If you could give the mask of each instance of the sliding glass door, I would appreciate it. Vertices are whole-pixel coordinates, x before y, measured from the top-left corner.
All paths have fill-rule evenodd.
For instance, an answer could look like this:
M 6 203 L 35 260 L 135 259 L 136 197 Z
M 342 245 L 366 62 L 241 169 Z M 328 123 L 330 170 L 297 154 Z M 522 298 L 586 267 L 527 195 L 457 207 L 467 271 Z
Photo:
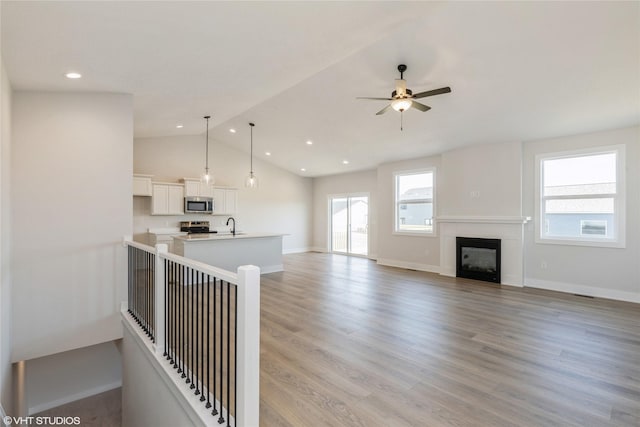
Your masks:
M 368 196 L 364 195 L 351 195 L 351 196 L 330 197 L 330 225 L 331 229 L 330 236 L 330 246 L 332 252 L 366 256 L 368 253 Z

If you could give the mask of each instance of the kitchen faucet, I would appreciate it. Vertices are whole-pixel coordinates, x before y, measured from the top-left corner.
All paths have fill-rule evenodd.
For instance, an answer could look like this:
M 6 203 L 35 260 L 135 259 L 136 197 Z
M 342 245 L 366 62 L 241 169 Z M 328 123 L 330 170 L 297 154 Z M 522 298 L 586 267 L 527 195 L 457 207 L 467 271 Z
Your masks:
M 232 235 L 235 236 L 236 232 L 236 222 L 234 218 L 233 217 L 229 217 L 226 223 L 227 227 L 229 224 L 229 222 L 233 220 L 233 225 L 231 231 Z

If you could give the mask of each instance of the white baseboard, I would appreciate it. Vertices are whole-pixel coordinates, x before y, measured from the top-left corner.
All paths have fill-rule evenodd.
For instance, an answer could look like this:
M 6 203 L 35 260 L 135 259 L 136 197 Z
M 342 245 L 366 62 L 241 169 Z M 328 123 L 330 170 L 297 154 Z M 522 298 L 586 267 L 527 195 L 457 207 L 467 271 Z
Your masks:
M 282 263 L 277 265 L 267 266 L 260 268 L 260 274 L 267 274 L 271 273 L 284 271 L 284 267 Z
M 321 247 L 312 247 L 311 246 L 310 251 L 314 252 L 327 253 L 327 248 Z
M 306 248 L 297 248 L 283 249 L 283 255 L 289 254 L 302 253 L 309 252 L 313 250 L 313 249 L 309 247 L 304 247 Z
M 525 278 L 525 287 L 537 288 L 574 294 L 624 301 L 629 302 L 640 303 L 640 293 L 593 287 L 579 284 L 575 284 L 562 282 L 550 281 L 532 278 Z
M 28 408 L 28 412 L 29 416 L 39 413 L 46 410 L 50 409 L 96 395 L 122 386 L 122 381 L 120 380 L 115 382 L 98 386 L 72 395 L 67 396 L 51 401 L 39 404 Z
M 377 258 L 377 264 L 386 266 L 397 267 L 406 269 L 422 271 L 436 273 L 440 273 L 440 267 L 438 266 L 419 263 L 406 262 L 404 261 L 387 259 Z

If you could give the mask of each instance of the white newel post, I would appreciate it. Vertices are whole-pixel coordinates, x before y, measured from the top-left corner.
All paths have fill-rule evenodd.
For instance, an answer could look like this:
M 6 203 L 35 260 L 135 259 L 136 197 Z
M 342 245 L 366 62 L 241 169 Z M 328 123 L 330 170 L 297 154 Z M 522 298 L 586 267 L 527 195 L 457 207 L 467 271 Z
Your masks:
M 155 345 L 154 345 L 156 354 L 162 355 L 163 351 L 163 346 L 165 334 L 165 315 L 164 311 L 165 309 L 164 292 L 165 274 L 164 261 L 160 255 L 168 252 L 168 244 L 158 244 L 154 247 L 156 248 L 155 261 L 155 281 L 154 285 L 155 291 L 154 301 L 155 305 Z
M 237 364 L 237 411 L 235 415 L 236 426 L 245 427 L 259 427 L 259 397 L 260 357 L 260 269 L 252 265 L 238 267 L 237 273 L 238 277 L 237 296 L 237 355 L 238 359 Z

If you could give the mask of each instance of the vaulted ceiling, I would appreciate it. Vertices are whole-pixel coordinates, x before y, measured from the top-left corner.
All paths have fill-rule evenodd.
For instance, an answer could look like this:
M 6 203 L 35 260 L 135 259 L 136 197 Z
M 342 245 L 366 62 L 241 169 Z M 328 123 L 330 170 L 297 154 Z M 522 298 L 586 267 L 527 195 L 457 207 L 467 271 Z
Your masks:
M 104 91 L 134 94 L 135 138 L 204 133 L 204 115 L 211 114 L 211 138 L 248 152 L 249 122 L 255 122 L 254 143 L 256 156 L 301 175 L 316 176 L 366 169 L 384 162 L 429 155 L 472 144 L 530 140 L 640 124 L 640 2 L 132 2 L 2 2 L 2 56 L 14 90 Z M 355 99 L 360 96 L 388 97 L 393 89 L 399 63 L 409 66 L 404 78 L 414 93 L 450 85 L 453 93 L 422 99 L 432 109 L 426 113 L 410 110 L 403 114 L 404 130 L 400 132 L 400 114 L 394 111 L 375 116 L 386 102 Z M 72 69 L 83 74 L 83 79 L 70 81 L 63 76 Z

